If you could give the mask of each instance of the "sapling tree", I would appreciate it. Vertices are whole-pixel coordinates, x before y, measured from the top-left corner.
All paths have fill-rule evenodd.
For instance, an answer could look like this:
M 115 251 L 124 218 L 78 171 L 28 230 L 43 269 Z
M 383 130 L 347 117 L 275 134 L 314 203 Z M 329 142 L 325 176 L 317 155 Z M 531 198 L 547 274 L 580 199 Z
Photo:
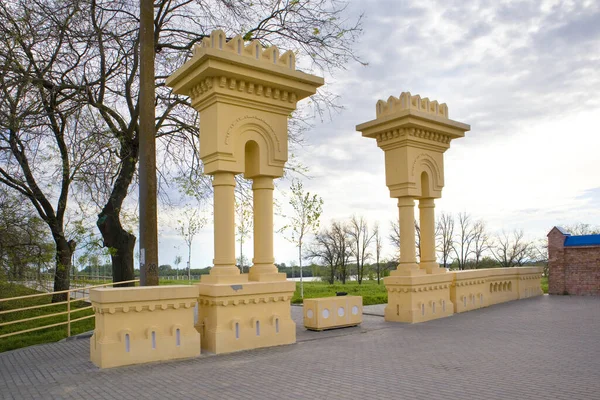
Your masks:
M 178 271 L 179 273 L 179 265 L 180 265 L 182 261 L 182 257 L 179 255 L 178 254 L 175 258 L 174 263 L 176 267 L 176 280 L 179 280 L 178 275 L 179 277 Z
M 238 264 L 242 273 L 244 272 L 244 265 L 249 263 L 246 257 L 244 257 L 243 250 L 244 243 L 252 232 L 253 224 L 253 214 L 252 199 L 250 196 L 250 191 L 246 190 L 238 190 L 235 203 L 236 223 L 236 236 L 240 246 L 240 255 L 238 260 Z M 240 186 L 236 186 L 237 190 Z
M 207 221 L 206 218 L 202 217 L 197 209 L 193 208 L 186 208 L 183 213 L 183 218 L 178 221 L 177 233 L 182 237 L 188 248 L 188 259 L 187 264 L 188 280 L 191 281 L 191 265 L 192 245 L 194 237 L 198 234 L 205 225 Z
M 300 274 L 300 284 L 301 298 L 303 298 L 302 249 L 306 236 L 317 231 L 319 227 L 319 220 L 322 213 L 323 199 L 317 195 L 304 190 L 303 185 L 298 179 L 294 179 L 290 188 L 291 194 L 289 202 L 293 210 L 293 214 L 287 217 L 288 223 L 281 229 L 291 231 L 291 237 L 287 238 L 298 247 L 298 259 Z
M 382 238 L 379 227 L 379 223 L 376 223 L 373 229 L 374 233 L 373 233 L 375 244 L 375 254 L 376 266 L 377 280 L 378 286 L 380 283 L 381 276 L 381 272 L 380 259 L 383 245 L 382 242 Z

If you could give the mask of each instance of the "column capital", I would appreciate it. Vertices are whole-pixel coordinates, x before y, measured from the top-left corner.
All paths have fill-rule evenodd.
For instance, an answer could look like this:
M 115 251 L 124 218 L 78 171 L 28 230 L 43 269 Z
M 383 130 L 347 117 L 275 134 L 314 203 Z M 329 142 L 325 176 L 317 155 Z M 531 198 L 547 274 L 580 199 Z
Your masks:
M 257 176 L 253 178 L 252 177 L 253 182 L 252 187 L 253 190 L 267 189 L 268 190 L 274 190 L 274 177 L 270 176 Z
M 428 208 L 434 208 L 435 206 L 434 198 L 420 198 L 419 201 L 419 209 Z
M 414 207 L 415 203 L 414 202 L 414 198 L 412 197 L 401 197 L 397 199 L 398 201 L 398 207 Z
M 213 187 L 218 186 L 236 186 L 235 175 L 233 172 L 224 171 L 220 171 L 213 174 L 213 178 L 212 185 Z

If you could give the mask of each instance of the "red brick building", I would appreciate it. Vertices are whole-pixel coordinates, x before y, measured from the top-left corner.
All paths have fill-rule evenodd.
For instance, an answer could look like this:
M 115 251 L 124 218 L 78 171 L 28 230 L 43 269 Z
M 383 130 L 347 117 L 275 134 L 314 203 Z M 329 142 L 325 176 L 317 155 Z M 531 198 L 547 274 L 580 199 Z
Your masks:
M 549 294 L 570 295 L 600 295 L 600 235 L 591 235 L 573 236 L 560 227 L 554 227 L 548 235 Z

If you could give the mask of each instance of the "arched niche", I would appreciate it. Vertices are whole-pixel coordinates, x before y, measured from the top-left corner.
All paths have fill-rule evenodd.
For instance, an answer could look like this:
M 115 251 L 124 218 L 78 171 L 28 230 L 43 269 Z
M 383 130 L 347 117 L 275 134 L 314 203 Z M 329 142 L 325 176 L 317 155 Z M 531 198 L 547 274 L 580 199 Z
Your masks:
M 243 172 L 245 178 L 250 178 L 261 175 L 272 176 L 282 176 L 283 172 L 283 166 L 287 158 L 287 154 L 283 154 L 281 146 L 276 135 L 268 124 L 256 119 L 239 125 L 231 132 L 230 136 L 233 146 L 233 158 L 235 161 L 237 171 Z
M 419 197 L 428 198 L 441 198 L 441 191 L 443 187 L 443 180 L 442 173 L 435 160 L 430 156 L 425 154 L 421 154 L 414 161 L 412 172 L 419 195 Z

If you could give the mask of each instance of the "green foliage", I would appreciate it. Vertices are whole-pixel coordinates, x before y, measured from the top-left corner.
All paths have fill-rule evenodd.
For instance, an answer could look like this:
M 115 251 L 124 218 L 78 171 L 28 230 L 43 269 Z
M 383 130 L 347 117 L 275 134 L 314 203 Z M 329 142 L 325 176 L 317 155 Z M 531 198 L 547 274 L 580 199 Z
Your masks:
M 0 352 L 29 346 L 33 345 L 58 341 L 67 337 L 67 324 L 4 338 L 0 340 Z M 0 315 L 0 323 L 67 311 L 67 305 L 63 304 L 39 309 L 22 311 Z M 8 333 L 66 321 L 67 314 L 0 327 L 0 335 Z M 0 303 L 0 311 L 8 310 L 51 303 L 52 295 L 31 298 Z M 19 285 L 0 282 L 0 298 L 6 298 L 22 296 L 39 293 L 38 291 Z M 71 324 L 71 331 L 72 335 L 94 330 L 94 317 L 77 322 Z M 74 319 L 93 314 L 93 310 L 89 309 L 72 314 L 71 318 Z M 79 301 L 71 301 L 71 310 L 89 306 L 89 304 Z
M 290 216 L 286 216 L 289 222 L 280 230 L 287 230 L 291 231 L 291 238 L 286 238 L 301 249 L 305 236 L 310 233 L 318 230 L 319 226 L 319 220 L 322 213 L 323 199 L 316 194 L 312 194 L 309 192 L 305 192 L 302 184 L 299 180 L 294 179 L 290 188 L 291 192 L 289 203 L 295 212 Z
M 545 276 L 541 278 L 541 286 L 543 293 L 548 294 L 548 278 L 549 277 Z
M 363 296 L 363 305 L 383 304 L 387 303 L 387 292 L 384 285 L 379 285 L 374 281 L 365 281 L 360 285 L 354 281 L 343 284 L 338 283 L 331 285 L 326 282 L 304 282 L 304 298 L 310 298 L 331 297 L 336 295 L 336 292 L 345 292 L 349 295 Z M 301 304 L 302 300 L 300 293 L 300 286 L 297 282 L 297 288 L 292 299 L 292 304 Z

